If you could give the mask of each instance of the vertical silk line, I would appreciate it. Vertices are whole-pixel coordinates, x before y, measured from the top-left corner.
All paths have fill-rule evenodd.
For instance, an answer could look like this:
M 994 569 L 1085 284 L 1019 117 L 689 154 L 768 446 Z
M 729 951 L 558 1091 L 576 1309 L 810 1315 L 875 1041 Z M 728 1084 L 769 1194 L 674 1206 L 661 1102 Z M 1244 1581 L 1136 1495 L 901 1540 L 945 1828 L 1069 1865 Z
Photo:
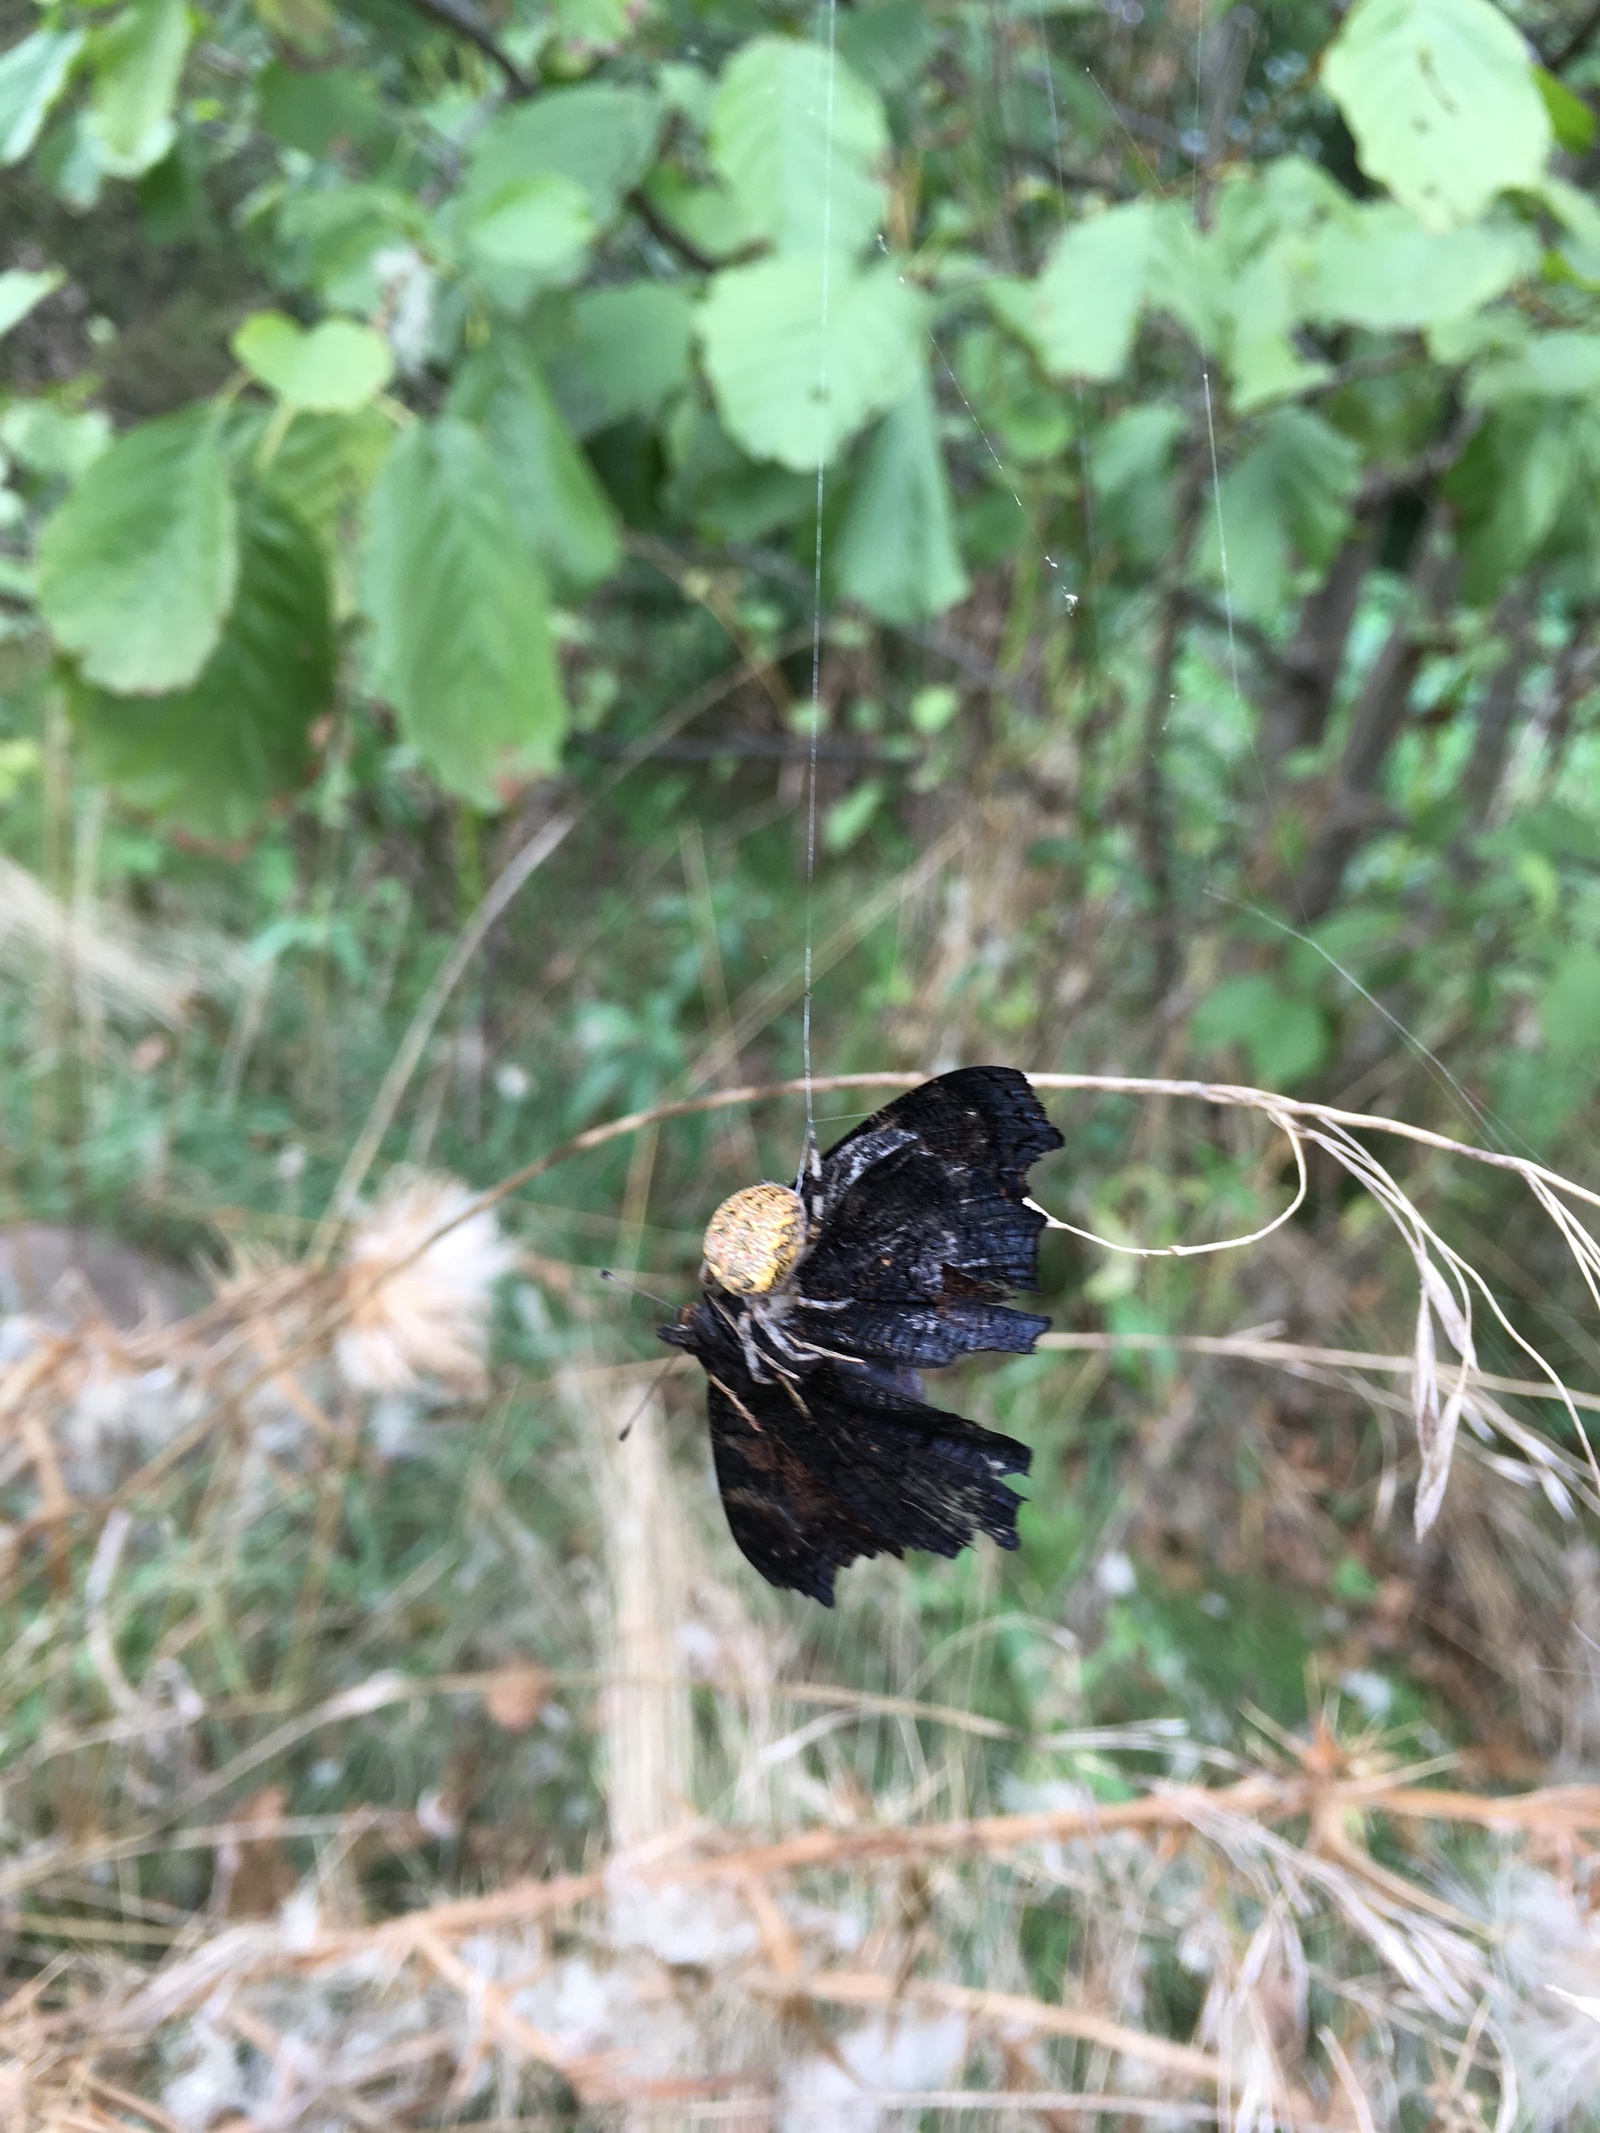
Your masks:
M 804 945 L 802 1043 L 806 1114 L 806 1159 L 808 1163 L 815 1136 L 812 1037 L 815 872 L 823 599 L 823 516 L 827 451 L 827 377 L 831 266 L 831 221 L 835 102 L 837 0 L 827 0 L 827 86 L 824 125 L 823 239 L 821 276 L 818 395 L 820 430 L 817 461 L 810 722 L 807 770 L 807 821 L 804 908 Z
M 1201 328 L 1200 346 L 1202 382 L 1228 648 L 1231 684 L 1236 707 L 1242 707 L 1243 701 L 1239 671 L 1221 489 L 1208 351 L 1204 333 L 1203 294 L 1198 273 L 1196 315 Z M 1210 134 L 1204 123 L 1204 44 L 1206 24 L 1206 3 L 1202 0 L 1197 22 L 1194 184 L 1192 195 L 1192 251 L 1198 251 L 1201 169 L 1209 157 Z M 1252 752 L 1265 795 L 1265 780 L 1251 738 Z

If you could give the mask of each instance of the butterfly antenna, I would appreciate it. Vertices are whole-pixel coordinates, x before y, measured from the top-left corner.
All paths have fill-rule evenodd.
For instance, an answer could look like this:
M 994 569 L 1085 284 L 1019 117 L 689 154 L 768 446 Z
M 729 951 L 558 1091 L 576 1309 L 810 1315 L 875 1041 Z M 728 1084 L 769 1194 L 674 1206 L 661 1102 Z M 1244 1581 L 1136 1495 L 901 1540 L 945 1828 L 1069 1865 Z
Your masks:
M 668 1300 L 646 1289 L 611 1269 L 601 1267 L 597 1272 L 601 1280 L 624 1288 L 634 1295 L 669 1311 L 674 1311 L 677 1307 Z
M 617 1440 L 619 1444 L 626 1442 L 655 1391 L 654 1382 L 646 1386 L 627 1421 L 618 1433 Z

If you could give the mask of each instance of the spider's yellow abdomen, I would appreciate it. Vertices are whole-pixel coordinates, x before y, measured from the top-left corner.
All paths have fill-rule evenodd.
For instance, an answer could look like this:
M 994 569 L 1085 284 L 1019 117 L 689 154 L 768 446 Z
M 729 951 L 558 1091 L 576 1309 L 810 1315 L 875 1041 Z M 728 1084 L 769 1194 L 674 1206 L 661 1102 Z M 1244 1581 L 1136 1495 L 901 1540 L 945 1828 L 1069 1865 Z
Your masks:
M 707 1274 L 723 1289 L 735 1295 L 761 1295 L 773 1290 L 799 1261 L 805 1240 L 805 1212 L 798 1194 L 788 1187 L 767 1181 L 734 1193 L 715 1210 L 705 1234 L 703 1253 Z

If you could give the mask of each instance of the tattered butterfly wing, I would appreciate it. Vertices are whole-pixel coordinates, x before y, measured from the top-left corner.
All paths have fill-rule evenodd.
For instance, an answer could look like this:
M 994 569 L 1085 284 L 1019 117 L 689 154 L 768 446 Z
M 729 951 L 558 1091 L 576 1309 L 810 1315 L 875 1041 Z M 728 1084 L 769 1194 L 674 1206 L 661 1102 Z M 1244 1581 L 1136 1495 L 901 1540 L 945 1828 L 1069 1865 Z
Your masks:
M 1027 1474 L 1032 1456 L 1025 1445 L 925 1403 L 906 1387 L 916 1380 L 849 1364 L 819 1363 L 799 1380 L 757 1381 L 733 1332 L 703 1303 L 670 1330 L 675 1343 L 695 1353 L 708 1373 L 708 1415 L 718 1484 L 733 1537 L 749 1561 L 769 1582 L 832 1604 L 835 1573 L 856 1559 L 917 1548 L 952 1558 L 982 1533 L 1014 1550 L 1019 1499 L 1001 1477 Z
M 796 1282 L 802 1300 L 833 1306 L 829 1333 L 819 1311 L 805 1325 L 824 1345 L 864 1356 L 937 1367 L 978 1348 L 1028 1353 L 1048 1320 L 1001 1307 L 1008 1291 L 1035 1286 L 1042 1215 L 1026 1204 L 1028 1164 L 1063 1143 L 1024 1076 L 1012 1069 L 981 1067 L 955 1071 L 908 1092 L 847 1135 L 822 1161 L 819 1234 L 801 1266 Z

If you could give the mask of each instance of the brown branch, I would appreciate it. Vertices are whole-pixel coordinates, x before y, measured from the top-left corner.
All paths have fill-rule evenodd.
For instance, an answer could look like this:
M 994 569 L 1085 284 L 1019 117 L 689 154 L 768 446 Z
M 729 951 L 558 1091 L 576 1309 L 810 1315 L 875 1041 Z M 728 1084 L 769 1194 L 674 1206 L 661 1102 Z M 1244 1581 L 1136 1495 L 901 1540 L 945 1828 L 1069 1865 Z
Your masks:
M 496 38 L 491 29 L 468 0 L 409 0 L 416 10 L 471 43 L 500 70 L 515 100 L 526 100 L 538 94 L 539 85 L 528 78 Z
M 1303 600 L 1291 646 L 1280 657 L 1280 686 L 1263 719 L 1261 751 L 1263 767 L 1269 776 L 1297 749 L 1317 746 L 1323 737 L 1364 584 L 1376 555 L 1371 525 L 1358 518 L 1322 583 Z
M 1244 2075 L 1232 2075 L 1221 2059 L 1198 2048 L 1132 2028 L 1084 2009 L 1048 2003 L 1030 1997 L 915 1977 L 903 1980 L 873 1972 L 821 1972 L 794 1979 L 758 1972 L 745 1981 L 754 1992 L 777 1996 L 799 1993 L 816 2002 L 843 2007 L 884 2007 L 913 2001 L 961 2012 L 981 2021 L 1079 2040 L 1164 2068 L 1171 2073 L 1211 2086 L 1243 2083 Z
M 635 187 L 625 195 L 628 205 L 659 243 L 675 253 L 684 263 L 700 273 L 710 273 L 727 263 L 706 252 L 662 214 L 642 187 Z
M 1302 871 L 1293 885 L 1303 918 L 1311 922 L 1325 915 L 1335 902 L 1349 862 L 1386 815 L 1377 798 L 1379 780 L 1389 750 L 1405 723 L 1414 682 L 1428 653 L 1427 628 L 1451 581 L 1453 559 L 1436 539 L 1438 514 L 1430 514 L 1420 531 L 1410 576 L 1409 596 L 1379 652 L 1355 706 L 1345 752 L 1312 839 Z
M 1523 686 L 1538 654 L 1534 630 L 1536 580 L 1522 580 L 1503 598 L 1494 623 L 1507 642 L 1505 652 L 1494 672 L 1478 712 L 1473 750 L 1462 777 L 1461 794 L 1469 824 L 1480 828 L 1490 812 L 1504 772 L 1516 718 L 1521 707 Z

